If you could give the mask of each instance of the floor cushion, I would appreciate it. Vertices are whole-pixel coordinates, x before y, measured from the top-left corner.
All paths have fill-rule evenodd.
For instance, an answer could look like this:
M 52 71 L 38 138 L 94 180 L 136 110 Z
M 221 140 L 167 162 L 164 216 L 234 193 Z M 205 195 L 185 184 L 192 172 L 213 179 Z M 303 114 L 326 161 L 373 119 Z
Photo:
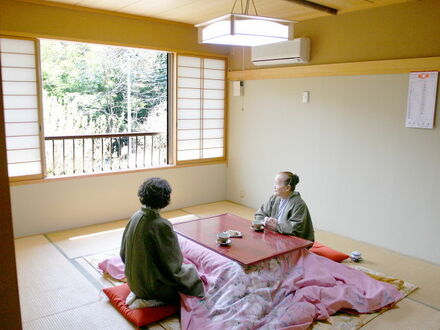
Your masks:
M 136 309 L 130 309 L 125 303 L 126 299 L 130 292 L 130 289 L 127 284 L 122 284 L 122 285 L 106 288 L 102 290 L 108 297 L 111 303 L 125 318 L 139 327 L 155 322 L 172 315 L 177 313 L 179 306 L 173 305 L 168 305 L 156 307 L 148 307 Z
M 346 254 L 333 249 L 325 245 L 315 241 L 313 245 L 310 249 L 309 251 L 310 251 L 321 256 L 325 257 L 337 262 L 340 262 L 350 257 Z

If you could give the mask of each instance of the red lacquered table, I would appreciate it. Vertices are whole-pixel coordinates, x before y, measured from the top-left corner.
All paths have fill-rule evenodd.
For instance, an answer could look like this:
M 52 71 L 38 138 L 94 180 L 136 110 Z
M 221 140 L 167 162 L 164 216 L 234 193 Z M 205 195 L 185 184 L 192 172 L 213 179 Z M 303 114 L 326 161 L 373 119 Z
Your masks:
M 311 246 L 313 242 L 297 237 L 279 234 L 268 230 L 261 232 L 257 232 L 250 228 L 251 222 L 248 220 L 235 215 L 226 213 L 216 216 L 194 220 L 174 225 L 174 230 L 179 234 L 226 257 L 234 260 L 244 265 L 250 265 L 258 262 L 267 259 L 302 248 Z M 217 234 L 231 229 L 239 231 L 243 233 L 243 238 L 231 238 L 231 244 L 227 246 L 221 246 L 216 242 Z

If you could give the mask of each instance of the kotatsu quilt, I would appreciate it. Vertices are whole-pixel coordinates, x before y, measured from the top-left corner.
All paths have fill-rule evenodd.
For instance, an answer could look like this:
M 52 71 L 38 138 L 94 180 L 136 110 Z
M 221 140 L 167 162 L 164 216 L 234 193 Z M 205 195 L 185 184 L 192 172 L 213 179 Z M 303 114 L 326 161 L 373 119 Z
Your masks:
M 391 305 L 404 297 L 393 285 L 373 279 L 362 272 L 312 253 L 305 248 L 245 267 L 240 264 L 185 238 L 179 236 L 180 245 L 186 262 L 194 263 L 205 286 L 205 298 L 190 297 L 182 294 L 181 315 L 181 325 L 183 329 L 306 329 L 316 320 L 324 320 L 339 310 L 357 313 L 369 313 Z

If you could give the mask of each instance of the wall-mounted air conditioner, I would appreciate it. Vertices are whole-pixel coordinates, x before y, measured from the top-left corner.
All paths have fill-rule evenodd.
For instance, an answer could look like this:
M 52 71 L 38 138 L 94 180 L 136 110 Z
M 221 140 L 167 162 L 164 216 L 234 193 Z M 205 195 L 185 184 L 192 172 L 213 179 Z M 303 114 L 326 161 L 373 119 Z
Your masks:
M 308 63 L 310 51 L 310 39 L 306 38 L 297 38 L 292 40 L 252 47 L 252 63 L 257 66 L 270 65 L 292 64 L 299 63 Z

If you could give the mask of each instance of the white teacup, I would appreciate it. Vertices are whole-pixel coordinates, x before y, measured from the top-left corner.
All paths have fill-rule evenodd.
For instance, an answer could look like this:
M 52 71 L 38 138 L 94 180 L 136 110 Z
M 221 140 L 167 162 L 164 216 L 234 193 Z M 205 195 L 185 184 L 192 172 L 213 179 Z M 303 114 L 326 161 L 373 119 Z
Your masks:
M 357 262 L 361 261 L 362 260 L 362 256 L 361 252 L 357 251 L 353 251 L 350 256 L 352 261 Z
M 218 242 L 222 243 L 226 243 L 228 241 L 229 237 L 230 237 L 228 233 L 224 232 L 217 234 L 217 238 Z

